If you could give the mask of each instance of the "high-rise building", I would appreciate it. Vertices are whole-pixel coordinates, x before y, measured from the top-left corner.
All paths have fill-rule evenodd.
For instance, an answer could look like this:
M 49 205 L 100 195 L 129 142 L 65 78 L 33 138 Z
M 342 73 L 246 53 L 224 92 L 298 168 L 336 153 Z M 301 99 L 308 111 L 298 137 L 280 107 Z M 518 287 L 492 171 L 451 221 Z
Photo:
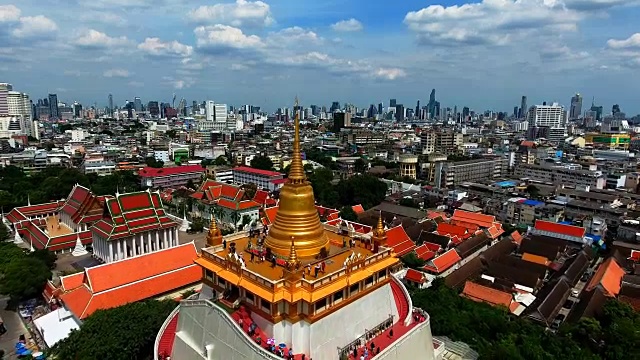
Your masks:
M 378 105 L 378 109 L 377 113 L 381 115 L 382 113 L 383 115 L 383 103 L 379 103 Z
M 158 117 L 160 113 L 160 109 L 159 105 L 157 101 L 150 101 L 149 103 L 148 101 L 147 109 L 150 115 L 156 117 Z
M 401 104 L 396 104 L 395 109 L 395 120 L 399 122 L 404 121 L 405 117 L 405 109 L 403 105 Z
M 415 109 L 415 113 L 419 118 L 420 112 L 420 100 L 417 100 L 417 104 Z
M 603 111 L 603 106 L 596 106 L 595 103 L 595 98 L 593 98 L 592 101 L 592 105 L 590 109 L 590 111 L 595 112 L 596 116 L 595 119 L 596 121 L 600 121 L 602 119 Z
M 395 108 L 397 104 L 397 100 L 395 99 L 390 99 L 389 107 L 391 108 Z
M 141 98 L 139 97 L 135 97 L 134 100 L 134 110 L 137 112 L 141 112 L 142 110 L 142 105 Z
M 521 101 L 520 111 L 518 115 L 518 118 L 525 118 L 527 115 L 527 98 L 526 96 L 522 96 Z
M 330 107 L 330 112 L 332 112 L 332 113 L 338 110 L 340 110 L 340 103 L 338 102 L 332 102 L 331 109 Z
M 49 114 L 50 118 L 59 119 L 60 115 L 59 111 L 58 104 L 57 94 L 50 94 L 48 95 L 49 107 Z
M 114 95 L 110 94 L 108 96 L 108 115 L 111 117 L 113 117 L 114 113 L 113 96 Z M 157 106 L 157 103 L 156 104 Z
M 536 105 L 531 107 L 528 112 L 527 117 L 529 132 L 528 136 L 531 141 L 539 138 L 546 138 L 551 141 L 561 141 L 565 138 L 567 131 L 566 132 L 567 113 L 563 106 L 556 103 L 551 104 L 553 105 Z
M 335 133 L 339 133 L 342 128 L 349 127 L 351 126 L 351 113 L 347 112 L 344 112 L 340 111 L 342 112 L 337 112 L 333 113 L 333 122 L 334 120 L 333 131 Z
M 12 89 L 12 85 L 8 83 L 0 83 L 0 116 L 7 116 L 8 114 L 8 92 L 13 90 Z
M 82 117 L 82 105 L 77 102 L 74 102 L 72 106 L 73 110 L 73 113 L 74 117 L 78 118 Z
M 570 108 L 569 117 L 571 119 L 579 119 L 582 113 L 582 96 L 578 93 L 576 93 L 571 99 L 571 104 Z

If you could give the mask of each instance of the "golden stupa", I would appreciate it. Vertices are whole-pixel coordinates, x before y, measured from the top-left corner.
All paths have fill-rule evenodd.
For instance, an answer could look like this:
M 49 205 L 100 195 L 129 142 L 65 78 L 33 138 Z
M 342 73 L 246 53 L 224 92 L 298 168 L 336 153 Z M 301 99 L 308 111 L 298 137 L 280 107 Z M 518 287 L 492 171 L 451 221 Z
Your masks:
M 273 252 L 282 257 L 288 257 L 292 244 L 291 238 L 295 239 L 295 249 L 298 257 L 303 258 L 315 257 L 324 248 L 328 250 L 329 246 L 329 240 L 326 236 L 317 211 L 312 187 L 306 178 L 301 157 L 299 116 L 296 111 L 295 122 L 295 130 L 292 159 L 288 180 L 280 191 L 280 197 L 279 206 L 274 223 L 270 228 L 265 244 Z M 298 103 L 296 99 L 296 108 Z
M 207 246 L 214 246 L 222 244 L 223 237 L 217 225 L 215 217 L 212 213 L 211 215 L 211 220 L 208 233 L 206 238 L 206 242 Z

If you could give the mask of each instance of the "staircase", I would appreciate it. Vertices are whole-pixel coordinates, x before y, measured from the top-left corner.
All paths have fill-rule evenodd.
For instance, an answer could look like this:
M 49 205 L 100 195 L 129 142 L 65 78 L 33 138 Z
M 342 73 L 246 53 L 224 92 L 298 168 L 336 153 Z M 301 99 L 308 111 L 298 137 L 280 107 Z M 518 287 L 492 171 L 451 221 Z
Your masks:
M 160 340 L 158 344 L 158 354 L 161 360 L 165 356 L 171 356 L 178 322 L 179 313 L 177 311 L 176 313 L 167 325 L 162 334 Z
M 399 318 L 398 322 L 404 322 L 405 318 L 409 315 L 409 304 L 404 293 L 399 284 L 395 281 L 391 281 L 390 283 L 392 291 L 398 312 Z

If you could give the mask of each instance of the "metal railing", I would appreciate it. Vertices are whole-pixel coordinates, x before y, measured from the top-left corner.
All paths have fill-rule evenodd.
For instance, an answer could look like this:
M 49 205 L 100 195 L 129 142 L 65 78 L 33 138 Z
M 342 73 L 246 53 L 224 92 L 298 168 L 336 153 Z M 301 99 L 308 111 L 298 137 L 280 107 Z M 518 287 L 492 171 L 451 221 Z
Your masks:
M 408 306 L 408 313 L 405 319 L 404 320 L 404 325 L 407 326 L 411 324 L 412 320 L 412 314 L 413 306 L 411 297 L 403 283 L 394 275 L 392 275 L 392 281 L 396 282 L 396 284 L 400 287 L 407 302 Z
M 368 330 L 366 328 L 364 334 L 360 336 L 348 344 L 343 347 L 338 347 L 338 358 L 342 359 L 350 354 L 353 350 L 363 344 L 366 344 L 370 339 L 374 338 L 385 330 L 389 328 L 393 325 L 393 319 L 394 315 L 390 315 L 389 317 L 373 328 Z
M 177 306 L 169 315 L 165 320 L 162 325 L 156 337 L 154 345 L 154 360 L 159 360 L 159 345 L 165 331 L 169 324 L 178 313 L 181 306 Z
M 225 310 L 210 300 L 203 299 L 201 300 L 183 300 L 180 306 L 190 307 L 191 306 L 205 306 L 217 312 L 225 321 L 229 326 L 239 337 L 243 342 L 259 356 L 264 359 L 277 360 L 282 360 L 282 358 L 268 351 L 257 344 L 255 342 L 234 320 Z

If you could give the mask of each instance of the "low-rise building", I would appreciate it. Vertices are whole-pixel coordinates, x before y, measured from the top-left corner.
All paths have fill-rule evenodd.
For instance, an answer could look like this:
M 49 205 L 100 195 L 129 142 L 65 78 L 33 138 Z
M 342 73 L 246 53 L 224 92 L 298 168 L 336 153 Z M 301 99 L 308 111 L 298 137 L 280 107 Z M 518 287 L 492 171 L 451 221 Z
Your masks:
M 285 175 L 281 173 L 273 171 L 257 169 L 243 166 L 233 168 L 233 182 L 237 184 L 256 184 L 259 189 L 266 189 L 270 191 L 273 191 L 280 188 L 283 184 L 285 180 L 284 177 Z
M 205 174 L 205 169 L 200 165 L 187 165 L 185 166 L 181 166 L 162 168 L 156 168 L 146 167 L 139 171 L 138 175 L 141 177 L 141 186 L 157 189 L 177 188 L 181 186 L 186 186 L 190 180 L 196 184 L 200 182 Z

